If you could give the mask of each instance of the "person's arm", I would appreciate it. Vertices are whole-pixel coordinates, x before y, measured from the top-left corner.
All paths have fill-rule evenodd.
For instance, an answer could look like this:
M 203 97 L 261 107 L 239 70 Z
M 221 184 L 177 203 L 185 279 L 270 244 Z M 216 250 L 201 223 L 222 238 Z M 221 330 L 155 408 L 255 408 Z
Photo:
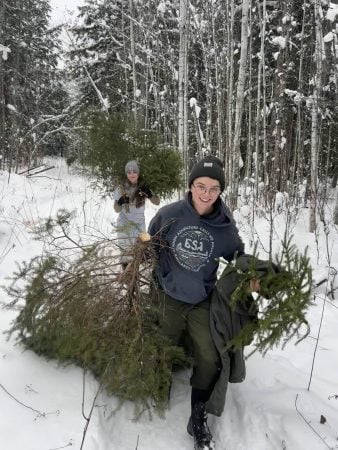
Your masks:
M 159 205 L 160 203 L 160 198 L 158 196 L 154 195 L 153 194 L 150 198 L 149 196 L 149 200 L 155 205 Z
M 231 221 L 233 229 L 232 230 L 232 234 L 233 238 L 236 243 L 236 247 L 235 251 L 231 254 L 223 255 L 225 259 L 229 262 L 230 262 L 236 257 L 238 257 L 245 254 L 245 246 L 239 234 L 239 230 L 238 229 L 234 218 L 229 208 L 225 205 L 224 204 L 225 210 L 225 212 L 230 221 Z
M 123 203 L 124 204 L 129 204 L 129 197 L 126 195 L 122 195 L 117 201 L 115 200 L 114 204 L 114 208 L 115 212 L 121 212 Z
M 153 193 L 150 188 L 146 185 L 142 185 L 138 190 L 139 195 L 147 198 L 155 205 L 159 205 L 160 201 L 160 198 Z
M 161 215 L 160 210 L 152 219 L 148 227 L 148 232 L 151 236 L 155 236 L 156 235 L 160 232 L 161 228 L 161 224 L 162 220 L 161 219 Z
M 120 213 L 122 210 L 122 205 L 124 204 L 128 204 L 129 202 L 129 197 L 124 193 L 122 193 L 120 188 L 117 188 L 114 194 L 114 210 L 116 213 Z
M 117 214 L 118 213 L 122 211 L 122 205 L 119 205 L 116 199 L 114 202 L 114 210 Z

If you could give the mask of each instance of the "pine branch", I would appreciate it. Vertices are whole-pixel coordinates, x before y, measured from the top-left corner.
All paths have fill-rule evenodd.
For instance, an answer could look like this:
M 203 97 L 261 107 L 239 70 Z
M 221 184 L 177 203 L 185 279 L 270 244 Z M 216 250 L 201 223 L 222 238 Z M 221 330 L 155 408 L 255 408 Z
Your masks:
M 280 344 L 284 347 L 290 340 L 296 337 L 298 343 L 308 336 L 310 329 L 306 316 L 307 309 L 312 303 L 311 293 L 312 283 L 312 271 L 307 254 L 300 255 L 290 239 L 284 244 L 283 255 L 283 261 L 277 259 L 278 265 L 271 265 L 270 270 L 260 270 L 259 261 L 254 254 L 246 271 L 239 271 L 235 263 L 234 268 L 238 274 L 239 283 L 231 298 L 231 305 L 234 310 L 238 302 L 242 302 L 248 296 L 248 287 L 251 280 L 259 280 L 260 289 L 254 301 L 259 312 L 257 321 L 251 322 L 227 345 L 231 346 L 240 347 L 251 341 L 254 335 L 253 350 L 251 354 L 258 350 L 264 354 L 270 349 Z

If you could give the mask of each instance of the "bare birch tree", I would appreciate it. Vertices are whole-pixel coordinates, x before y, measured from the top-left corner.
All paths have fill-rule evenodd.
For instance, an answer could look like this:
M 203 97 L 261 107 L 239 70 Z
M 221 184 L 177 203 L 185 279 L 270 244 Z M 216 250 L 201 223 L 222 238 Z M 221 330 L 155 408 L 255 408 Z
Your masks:
M 234 0 L 226 0 L 226 35 L 227 55 L 226 78 L 226 84 L 227 88 L 226 93 L 226 142 L 225 163 L 226 183 L 231 185 L 232 166 L 231 151 L 233 129 L 232 125 L 233 105 L 234 63 L 233 65 L 234 57 L 234 25 L 235 9 Z
M 319 0 L 314 0 L 315 33 L 315 69 L 313 93 L 312 96 L 311 103 L 311 194 L 309 224 L 309 231 L 314 232 L 316 228 L 316 215 L 318 188 L 318 162 L 319 140 L 319 104 L 322 88 L 321 80 L 322 64 L 322 47 L 323 40 L 321 22 L 321 8 Z
M 335 205 L 334 214 L 334 222 L 337 226 L 338 224 L 338 190 L 337 188 L 336 193 Z
M 4 63 L 5 59 L 2 51 L 0 51 L 0 158 L 1 156 L 0 164 L 0 168 L 3 167 L 5 156 L 5 93 L 4 70 Z M 3 25 L 5 18 L 5 7 L 6 5 L 4 0 L 1 0 L 0 7 L 0 45 L 4 45 Z
M 213 42 L 214 54 L 215 80 L 216 98 L 217 120 L 217 156 L 222 159 L 224 155 L 224 114 L 223 107 L 224 91 L 223 80 L 221 76 L 220 66 L 224 65 L 224 52 L 219 52 L 218 49 L 216 34 L 215 18 L 216 12 L 212 1 L 211 12 L 211 21 Z
M 129 6 L 130 12 L 129 10 L 130 18 L 130 54 L 132 65 L 132 78 L 133 88 L 132 107 L 135 123 L 137 122 L 137 113 L 136 92 L 137 88 L 136 69 L 135 58 L 136 60 L 135 49 L 135 43 L 134 20 L 134 11 L 133 0 L 129 0 Z
M 187 40 L 188 32 L 187 28 L 188 24 L 187 17 L 187 0 L 180 0 L 180 7 L 179 30 L 180 39 L 179 44 L 179 62 L 178 85 L 178 147 L 184 163 L 184 167 L 186 168 L 188 164 L 187 157 L 187 144 L 186 140 L 187 132 L 187 110 L 186 106 L 187 74 L 187 44 L 188 46 Z M 184 179 L 186 179 L 186 172 L 184 175 Z
M 241 46 L 239 68 L 237 83 L 237 87 L 235 107 L 235 117 L 233 141 L 231 146 L 232 156 L 232 207 L 235 208 L 237 204 L 239 181 L 240 173 L 239 175 L 240 165 L 243 163 L 240 151 L 240 145 L 241 131 L 243 112 L 244 96 L 247 68 L 248 40 L 248 16 L 250 0 L 243 0 L 242 5 L 241 34 Z

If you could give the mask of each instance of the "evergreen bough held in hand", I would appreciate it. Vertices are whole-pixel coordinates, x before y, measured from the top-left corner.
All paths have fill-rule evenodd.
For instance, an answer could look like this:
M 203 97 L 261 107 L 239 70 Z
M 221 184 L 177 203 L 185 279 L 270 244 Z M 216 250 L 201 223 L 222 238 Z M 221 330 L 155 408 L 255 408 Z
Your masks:
M 297 343 L 304 339 L 311 332 L 306 316 L 307 311 L 312 302 L 312 270 L 307 253 L 300 254 L 290 239 L 283 243 L 283 251 L 276 264 L 270 263 L 270 269 L 260 270 L 260 260 L 254 256 L 248 259 L 247 268 L 240 268 L 234 263 L 234 268 L 237 272 L 239 282 L 231 297 L 232 308 L 236 308 L 237 303 L 248 297 L 248 288 L 251 280 L 259 280 L 260 288 L 253 300 L 258 311 L 258 319 L 249 324 L 229 343 L 229 347 L 233 346 L 240 347 L 245 343 L 252 341 L 254 352 L 258 350 L 264 354 L 270 349 L 281 344 L 283 346 L 295 337 Z

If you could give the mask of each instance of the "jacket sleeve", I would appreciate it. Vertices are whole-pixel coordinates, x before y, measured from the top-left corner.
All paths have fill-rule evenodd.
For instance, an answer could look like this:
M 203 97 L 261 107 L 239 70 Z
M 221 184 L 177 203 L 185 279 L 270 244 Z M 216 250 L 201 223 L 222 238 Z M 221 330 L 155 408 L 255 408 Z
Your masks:
M 224 203 L 225 213 L 226 215 L 230 221 L 232 226 L 231 227 L 231 237 L 229 236 L 227 237 L 231 239 L 234 244 L 233 248 L 235 249 L 226 255 L 222 255 L 228 262 L 230 262 L 236 257 L 243 255 L 245 252 L 245 247 L 243 242 L 239 234 L 239 232 L 234 218 L 229 208 Z
M 119 205 L 115 199 L 114 204 L 114 210 L 117 214 L 118 213 L 122 211 L 122 206 Z
M 237 227 L 236 229 L 237 233 L 238 244 L 238 248 L 231 256 L 230 262 L 231 261 L 233 260 L 235 256 L 237 257 L 243 255 L 244 255 L 245 251 L 245 247 L 243 242 L 238 232 Z
M 120 213 L 122 210 L 122 206 L 121 206 L 117 203 L 119 199 L 122 195 L 122 192 L 120 187 L 117 187 L 114 192 L 114 210 L 116 213 Z
M 234 249 L 230 254 L 224 255 L 223 255 L 225 259 L 229 262 L 233 261 L 234 258 L 245 254 L 245 247 L 243 242 L 240 236 L 237 228 L 235 222 L 233 222 L 233 227 L 231 231 L 232 236 L 231 239 L 233 240 L 234 244 Z
M 160 203 L 160 198 L 154 194 L 153 196 L 148 199 L 152 202 L 150 203 L 153 203 L 155 205 L 159 205 Z
M 161 228 L 162 219 L 160 210 L 152 219 L 148 227 L 148 232 L 151 236 L 155 236 L 156 235 L 160 232 Z
M 167 214 L 163 212 L 161 208 L 150 222 L 148 229 L 148 233 L 151 235 L 152 239 L 153 246 L 158 256 L 163 248 L 168 248 L 167 241 L 167 237 L 168 231 L 172 222 L 172 219 L 168 221 L 167 218 Z

